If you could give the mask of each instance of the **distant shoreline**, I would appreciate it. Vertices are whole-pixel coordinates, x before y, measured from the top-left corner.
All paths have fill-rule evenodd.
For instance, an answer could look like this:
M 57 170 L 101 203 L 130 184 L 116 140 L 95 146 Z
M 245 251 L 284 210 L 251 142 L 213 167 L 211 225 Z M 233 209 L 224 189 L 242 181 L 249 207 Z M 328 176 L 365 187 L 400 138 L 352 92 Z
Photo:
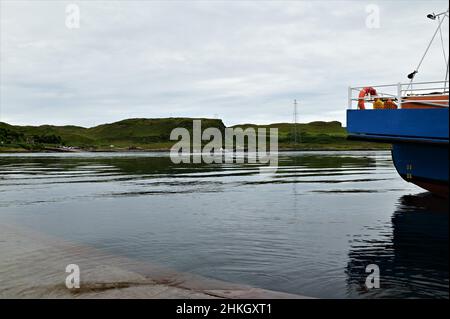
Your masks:
M 169 151 L 176 141 L 170 138 L 173 130 L 179 128 L 192 132 L 195 120 L 201 120 L 201 129 L 214 128 L 219 130 L 223 136 L 224 132 L 227 128 L 221 119 L 191 118 L 160 118 L 156 119 L 134 118 L 87 128 L 70 125 L 62 126 L 47 125 L 35 126 L 19 126 L 0 122 L 0 153 L 43 152 L 160 152 Z M 249 135 L 255 134 L 255 130 L 277 129 L 278 139 L 278 151 L 323 151 L 376 150 L 381 149 L 385 150 L 391 147 L 387 144 L 348 140 L 347 132 L 340 122 L 334 121 L 328 122 L 317 121 L 308 123 L 275 123 L 264 125 L 248 124 L 236 125 L 228 128 L 239 129 Z
M 169 153 L 171 149 L 154 149 L 132 150 L 121 150 L 117 149 L 113 150 L 91 150 L 69 151 L 40 150 L 10 150 L 4 151 L 0 149 L 0 154 L 40 154 L 57 154 L 61 153 L 68 154 L 91 153 L 131 153 L 129 154 L 138 153 Z M 349 152 L 353 151 L 357 152 L 364 151 L 390 151 L 390 148 L 351 148 L 347 149 L 331 148 L 317 148 L 295 149 L 289 149 L 280 148 L 277 152 L 319 152 L 323 151 L 344 152 Z

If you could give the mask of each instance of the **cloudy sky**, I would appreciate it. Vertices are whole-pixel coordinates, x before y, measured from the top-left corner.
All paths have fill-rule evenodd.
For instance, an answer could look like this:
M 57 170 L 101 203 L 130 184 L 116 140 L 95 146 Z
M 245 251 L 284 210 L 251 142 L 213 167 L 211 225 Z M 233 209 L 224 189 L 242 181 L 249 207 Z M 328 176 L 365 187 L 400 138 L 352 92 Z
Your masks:
M 178 116 L 222 118 L 226 124 L 292 122 L 293 99 L 299 99 L 299 121 L 334 120 L 345 122 L 345 110 L 347 106 L 347 86 L 352 85 L 394 83 L 407 80 L 405 76 L 415 68 L 437 26 L 436 22 L 425 18 L 427 13 L 445 11 L 449 5 L 447 1 L 191 1 L 10 1 L 0 0 L 0 121 L 16 124 L 72 124 L 88 126 L 134 117 L 148 118 Z M 446 74 L 440 41 L 436 41 L 417 76 L 417 80 L 442 80 Z M 66 5 L 76 3 L 80 10 L 80 28 L 67 28 Z M 366 26 L 369 4 L 376 4 L 380 11 L 379 29 Z M 448 44 L 448 31 L 444 37 Z

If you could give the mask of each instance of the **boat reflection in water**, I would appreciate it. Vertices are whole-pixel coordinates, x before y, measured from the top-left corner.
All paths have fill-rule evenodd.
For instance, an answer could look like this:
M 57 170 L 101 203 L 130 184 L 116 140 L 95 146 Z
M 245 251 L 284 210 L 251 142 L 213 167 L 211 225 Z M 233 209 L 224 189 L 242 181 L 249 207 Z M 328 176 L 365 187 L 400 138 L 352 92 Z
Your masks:
M 372 297 L 405 298 L 449 298 L 449 283 L 448 260 L 449 253 L 448 220 L 448 200 L 436 197 L 430 193 L 423 193 L 418 195 L 406 195 L 401 197 L 397 208 L 392 217 L 392 233 L 381 234 L 380 238 L 386 238 L 377 241 L 361 239 L 355 240 L 350 249 L 347 270 L 348 297 L 368 298 Z M 380 270 L 380 288 L 366 289 L 365 281 L 370 272 L 366 273 L 366 266 L 370 264 L 376 264 Z

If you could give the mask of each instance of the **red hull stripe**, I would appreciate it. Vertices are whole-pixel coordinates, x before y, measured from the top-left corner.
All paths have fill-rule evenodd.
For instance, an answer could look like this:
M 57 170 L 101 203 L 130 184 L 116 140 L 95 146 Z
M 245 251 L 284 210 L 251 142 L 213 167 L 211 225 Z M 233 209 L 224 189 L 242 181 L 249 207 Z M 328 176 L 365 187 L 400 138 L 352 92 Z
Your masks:
M 442 184 L 430 182 L 421 181 L 413 179 L 409 181 L 420 187 L 440 196 L 448 198 L 449 196 L 449 185 Z

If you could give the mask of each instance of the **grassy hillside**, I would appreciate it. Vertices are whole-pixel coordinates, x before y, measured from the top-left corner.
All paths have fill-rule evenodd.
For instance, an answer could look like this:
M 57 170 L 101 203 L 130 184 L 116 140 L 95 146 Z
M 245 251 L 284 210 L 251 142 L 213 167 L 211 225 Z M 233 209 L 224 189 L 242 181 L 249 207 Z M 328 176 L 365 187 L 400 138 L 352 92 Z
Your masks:
M 159 119 L 128 119 L 117 122 L 96 126 L 91 128 L 87 128 L 76 126 L 54 126 L 50 125 L 34 126 L 13 126 L 6 123 L 0 122 L 0 151 L 4 151 L 21 149 L 28 150 L 34 150 L 56 148 L 60 146 L 68 146 L 80 148 L 88 150 L 127 149 L 167 149 L 171 147 L 174 142 L 170 140 L 170 133 L 174 128 L 183 127 L 192 132 L 193 118 L 161 118 Z M 223 131 L 225 127 L 222 121 L 217 119 L 208 119 L 202 118 L 202 128 L 212 127 L 216 127 Z
M 129 119 L 109 124 L 100 125 L 86 130 L 87 136 L 95 138 L 98 144 L 103 145 L 109 145 L 128 146 L 145 147 L 152 145 L 158 144 L 158 147 L 164 146 L 169 147 L 174 143 L 170 141 L 170 134 L 173 129 L 178 127 L 182 127 L 192 131 L 193 119 L 187 118 L 164 118 L 160 119 Z M 211 119 L 202 119 L 202 128 L 215 127 L 223 130 L 225 127 L 221 120 Z
M 278 128 L 279 148 L 287 150 L 293 149 L 310 150 L 323 150 L 327 149 L 334 150 L 363 149 L 389 149 L 389 145 L 385 144 L 356 141 L 347 140 L 347 133 L 345 128 L 337 121 L 325 122 L 319 121 L 307 123 L 300 123 L 296 125 L 297 138 L 295 140 L 295 135 L 294 124 L 290 123 L 277 123 L 266 125 L 245 124 L 233 126 L 244 129 L 249 128 L 264 128 L 268 129 L 273 128 Z
M 161 149 L 168 149 L 175 143 L 170 140 L 170 133 L 174 128 L 183 127 L 191 131 L 194 118 L 170 118 L 148 119 L 137 118 L 139 119 L 129 119 L 88 128 L 76 126 L 54 126 L 50 125 L 34 126 L 15 126 L 0 122 L 0 152 L 27 150 L 57 150 L 63 146 L 72 147 L 88 150 L 119 150 L 142 149 L 148 150 Z M 346 139 L 347 135 L 346 131 L 339 122 L 313 122 L 305 124 L 297 124 L 297 143 L 294 143 L 293 124 L 287 123 L 277 123 L 259 126 L 252 124 L 237 125 L 232 127 L 251 128 L 278 128 L 280 149 L 387 149 L 388 145 L 382 144 L 351 141 Z M 225 126 L 221 120 L 202 118 L 202 129 L 213 127 L 219 128 L 223 133 Z

